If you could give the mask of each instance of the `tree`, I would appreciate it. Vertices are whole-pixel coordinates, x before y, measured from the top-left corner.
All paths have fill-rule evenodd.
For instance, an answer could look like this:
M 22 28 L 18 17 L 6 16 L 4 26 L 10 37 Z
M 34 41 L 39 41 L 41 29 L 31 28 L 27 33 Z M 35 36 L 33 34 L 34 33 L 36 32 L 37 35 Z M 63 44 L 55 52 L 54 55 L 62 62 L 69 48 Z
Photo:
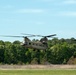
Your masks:
M 64 44 L 57 44 L 51 47 L 50 49 L 51 53 L 50 51 L 51 55 L 49 58 L 50 58 L 49 62 L 50 60 L 50 63 L 57 64 L 67 63 L 67 62 L 69 59 L 73 54 L 71 48 L 70 49 L 67 43 L 62 43 Z
M 4 54 L 5 50 L 4 46 L 0 45 L 0 63 L 4 63 Z
M 21 42 L 17 40 L 12 43 L 15 44 L 20 45 L 21 43 Z

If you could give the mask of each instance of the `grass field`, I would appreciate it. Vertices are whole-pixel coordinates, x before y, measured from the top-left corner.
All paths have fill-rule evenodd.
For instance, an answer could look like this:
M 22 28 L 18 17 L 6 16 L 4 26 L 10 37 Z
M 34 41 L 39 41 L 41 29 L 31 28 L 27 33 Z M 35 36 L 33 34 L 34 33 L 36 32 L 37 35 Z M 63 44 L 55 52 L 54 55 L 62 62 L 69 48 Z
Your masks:
M 63 69 L 59 70 L 61 69 L 57 70 L 32 70 L 28 69 L 30 70 L 0 70 L 0 75 L 76 75 L 76 69 L 69 69 L 65 70 Z

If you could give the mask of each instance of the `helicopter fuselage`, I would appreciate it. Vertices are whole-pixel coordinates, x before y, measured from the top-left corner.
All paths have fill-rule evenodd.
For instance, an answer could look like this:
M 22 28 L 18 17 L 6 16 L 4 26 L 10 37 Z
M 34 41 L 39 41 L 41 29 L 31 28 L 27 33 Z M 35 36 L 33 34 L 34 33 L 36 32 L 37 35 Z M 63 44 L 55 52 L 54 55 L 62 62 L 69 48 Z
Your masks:
M 47 44 L 40 42 L 35 42 L 30 41 L 22 43 L 22 47 L 23 46 L 26 48 L 31 48 L 35 49 L 46 50 L 47 48 Z

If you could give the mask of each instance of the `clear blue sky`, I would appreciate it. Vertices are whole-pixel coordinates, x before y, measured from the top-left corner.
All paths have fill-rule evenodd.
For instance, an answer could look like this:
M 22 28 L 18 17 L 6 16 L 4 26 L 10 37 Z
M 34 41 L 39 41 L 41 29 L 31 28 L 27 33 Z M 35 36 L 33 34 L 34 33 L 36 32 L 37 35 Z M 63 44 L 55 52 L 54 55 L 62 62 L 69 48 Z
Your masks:
M 38 34 L 42 35 L 55 34 L 53 33 L 57 34 L 58 39 L 59 38 L 69 38 L 73 37 L 76 38 L 76 0 L 0 0 L 0 35 L 21 35 L 21 33 L 37 34 L 38 36 Z M 17 38 L 6 38 L 0 37 L 0 40 L 4 40 L 5 41 L 9 40 L 10 41 L 17 40 Z M 21 40 L 19 37 L 18 40 Z

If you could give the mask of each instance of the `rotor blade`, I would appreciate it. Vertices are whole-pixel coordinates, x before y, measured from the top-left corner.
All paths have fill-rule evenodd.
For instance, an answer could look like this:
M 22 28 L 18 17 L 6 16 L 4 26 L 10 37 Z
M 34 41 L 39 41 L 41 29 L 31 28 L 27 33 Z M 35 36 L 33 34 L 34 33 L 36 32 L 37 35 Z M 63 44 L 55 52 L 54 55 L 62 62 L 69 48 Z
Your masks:
M 23 35 L 29 35 L 34 37 L 38 36 L 36 37 L 44 37 L 42 35 L 38 35 L 30 34 L 20 33 Z
M 22 33 L 20 34 L 25 35 L 35 36 L 37 35 L 29 34 Z
M 45 37 L 49 37 L 56 36 L 56 34 L 52 34 L 54 35 L 43 36 Z
M 25 37 L 23 36 L 18 36 L 6 35 L 0 35 L 2 37 Z
M 49 37 L 56 36 L 56 34 L 48 35 L 48 36 L 36 35 L 30 34 L 20 33 L 24 35 L 29 35 L 33 37 L 37 37 L 35 36 L 40 37 Z
M 31 36 L 18 36 L 6 35 L 0 35 L 2 37 L 13 37 L 22 38 L 29 37 L 33 37 Z

